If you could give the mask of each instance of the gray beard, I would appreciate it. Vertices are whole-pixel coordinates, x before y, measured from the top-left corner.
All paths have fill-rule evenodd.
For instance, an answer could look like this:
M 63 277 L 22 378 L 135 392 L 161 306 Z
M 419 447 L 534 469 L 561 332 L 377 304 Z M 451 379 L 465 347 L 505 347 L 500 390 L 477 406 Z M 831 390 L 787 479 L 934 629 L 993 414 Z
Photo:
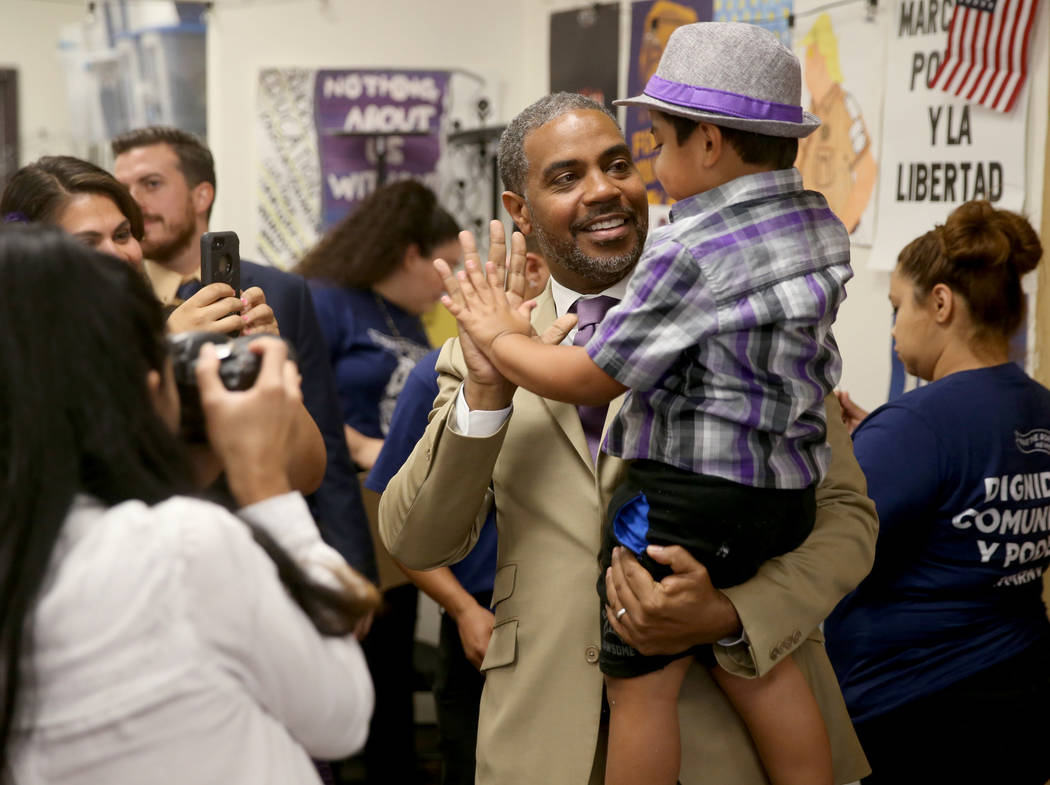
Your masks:
M 647 221 L 645 217 L 636 216 L 636 233 L 637 241 L 634 247 L 623 253 L 612 256 L 592 257 L 585 254 L 574 240 L 558 241 L 547 234 L 539 224 L 533 223 L 533 231 L 542 254 L 574 274 L 593 282 L 595 286 L 608 287 L 623 279 L 636 264 L 641 254 L 647 230 Z

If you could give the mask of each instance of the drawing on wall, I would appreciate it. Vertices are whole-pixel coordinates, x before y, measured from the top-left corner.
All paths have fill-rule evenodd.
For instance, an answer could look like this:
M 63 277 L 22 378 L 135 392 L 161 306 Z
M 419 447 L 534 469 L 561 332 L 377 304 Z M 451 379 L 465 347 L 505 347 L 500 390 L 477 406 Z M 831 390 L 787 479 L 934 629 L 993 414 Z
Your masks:
M 870 219 L 862 232 L 858 232 L 863 217 L 871 204 L 877 173 L 872 141 L 861 104 L 853 94 L 844 87 L 845 80 L 839 56 L 840 46 L 829 13 L 820 13 L 799 43 L 799 55 L 802 62 L 804 83 L 809 96 L 808 109 L 821 120 L 821 126 L 809 136 L 800 140 L 797 167 L 802 174 L 805 187 L 822 192 L 831 208 L 859 243 L 871 244 Z
M 744 22 L 758 25 L 774 33 L 785 46 L 792 47 L 792 33 L 790 23 L 793 7 L 792 0 L 714 0 L 713 21 L 728 22 Z
M 628 84 L 628 95 L 639 95 L 655 71 L 671 33 L 680 26 L 700 21 L 712 21 L 712 0 L 688 0 L 684 2 L 674 2 L 668 0 L 633 3 Z M 631 106 L 627 111 L 624 131 L 633 157 L 645 184 L 650 205 L 669 205 L 674 201 L 666 194 L 653 174 L 652 166 L 655 155 L 647 110 Z M 657 210 L 661 217 L 666 217 L 666 210 Z

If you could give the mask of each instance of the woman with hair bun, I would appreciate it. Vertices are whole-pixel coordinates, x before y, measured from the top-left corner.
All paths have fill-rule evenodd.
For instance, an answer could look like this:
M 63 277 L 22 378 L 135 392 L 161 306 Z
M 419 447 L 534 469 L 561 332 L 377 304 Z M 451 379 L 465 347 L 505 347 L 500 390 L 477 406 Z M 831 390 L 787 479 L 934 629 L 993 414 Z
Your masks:
M 1042 255 L 1041 243 L 1027 219 L 981 200 L 958 206 L 944 223 L 906 245 L 891 276 L 890 297 L 896 316 L 893 332 L 896 352 L 908 371 L 930 382 L 875 410 L 853 431 L 854 448 L 879 512 L 880 531 L 873 571 L 834 611 L 826 623 L 827 649 L 873 773 L 864 783 L 998 783 L 1042 785 L 1050 778 L 1050 758 L 1044 748 L 1050 733 L 1050 627 L 1041 597 L 1042 576 L 1050 560 L 1050 393 L 1009 360 L 1009 340 L 1025 321 L 1021 278 L 1036 267 Z

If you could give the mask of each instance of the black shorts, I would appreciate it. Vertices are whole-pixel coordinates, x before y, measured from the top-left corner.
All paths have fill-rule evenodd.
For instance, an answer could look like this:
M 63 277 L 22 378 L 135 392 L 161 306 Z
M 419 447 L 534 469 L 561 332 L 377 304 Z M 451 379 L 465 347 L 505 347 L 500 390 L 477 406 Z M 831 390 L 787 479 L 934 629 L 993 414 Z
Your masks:
M 651 460 L 629 461 L 625 480 L 613 493 L 604 529 L 597 586 L 602 602 L 602 645 L 599 663 L 603 674 L 623 678 L 650 673 L 689 653 L 711 666 L 715 661 L 709 644 L 674 655 L 643 655 L 619 639 L 605 617 L 605 572 L 611 561 L 612 549 L 619 544 L 629 548 L 657 582 L 671 573 L 671 569 L 652 560 L 645 552 L 645 544 L 680 545 L 707 568 L 714 586 L 723 589 L 750 579 L 765 561 L 797 548 L 811 532 L 815 517 L 815 488 L 796 490 L 757 488 L 706 475 L 697 474 Z

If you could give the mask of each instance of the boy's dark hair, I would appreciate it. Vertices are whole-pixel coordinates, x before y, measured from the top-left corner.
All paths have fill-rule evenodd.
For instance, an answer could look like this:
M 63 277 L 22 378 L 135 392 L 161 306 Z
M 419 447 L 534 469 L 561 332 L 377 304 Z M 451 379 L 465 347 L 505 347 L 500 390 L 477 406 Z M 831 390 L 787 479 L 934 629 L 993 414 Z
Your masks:
M 132 149 L 159 144 L 167 144 L 172 148 L 178 161 L 178 165 L 190 189 L 205 181 L 216 190 L 216 176 L 213 156 L 205 144 L 195 135 L 177 128 L 162 126 L 151 126 L 129 131 L 114 138 L 110 144 L 114 156 L 118 156 Z M 211 206 L 207 215 L 211 215 Z
M 723 138 L 736 152 L 744 163 L 771 167 L 775 169 L 785 169 L 793 166 L 798 154 L 798 140 L 794 138 L 778 137 L 734 129 L 719 125 Z M 674 127 L 677 144 L 682 145 L 694 133 L 700 121 L 664 112 L 660 114 Z

